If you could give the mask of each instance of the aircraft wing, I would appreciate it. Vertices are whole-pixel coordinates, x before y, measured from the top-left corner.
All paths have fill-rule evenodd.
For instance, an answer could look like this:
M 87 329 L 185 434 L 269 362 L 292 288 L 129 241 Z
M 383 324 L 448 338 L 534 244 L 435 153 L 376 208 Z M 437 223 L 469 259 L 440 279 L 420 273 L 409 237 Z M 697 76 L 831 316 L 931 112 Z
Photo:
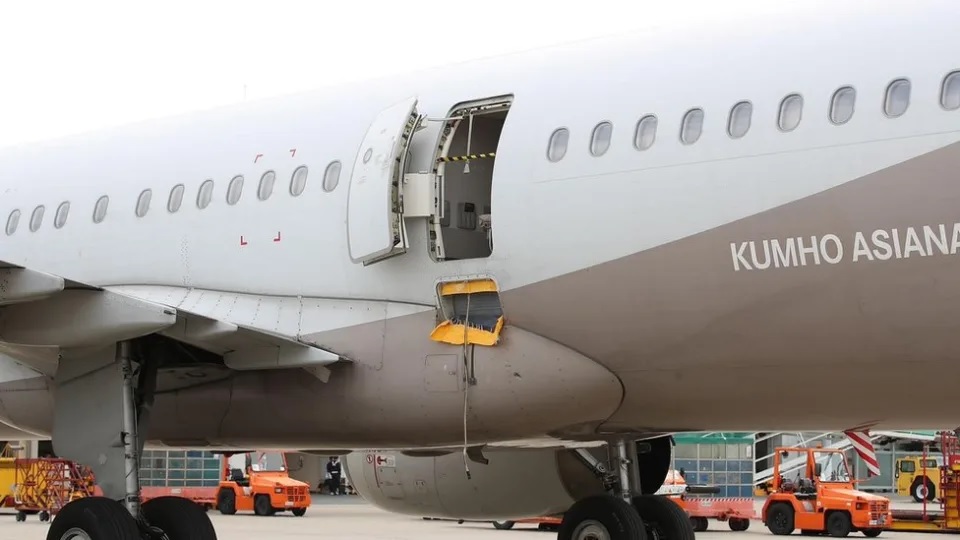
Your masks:
M 226 367 L 238 370 L 292 368 L 303 368 L 326 382 L 329 373 L 326 366 L 342 359 L 339 355 L 299 341 L 295 335 L 285 334 L 280 328 L 272 329 L 230 322 L 227 317 L 204 312 L 206 303 L 194 302 L 195 310 L 182 301 L 196 291 L 172 287 L 100 287 L 0 260 L 0 353 L 47 375 L 55 374 L 60 349 L 98 346 L 155 333 L 161 334 L 223 356 Z

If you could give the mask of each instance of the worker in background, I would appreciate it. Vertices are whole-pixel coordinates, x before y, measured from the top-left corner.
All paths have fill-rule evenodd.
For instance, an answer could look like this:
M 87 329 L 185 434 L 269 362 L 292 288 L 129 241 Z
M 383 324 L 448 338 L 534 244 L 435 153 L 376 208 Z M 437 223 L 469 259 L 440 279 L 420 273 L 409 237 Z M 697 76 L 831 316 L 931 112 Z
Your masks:
M 331 495 L 337 495 L 342 494 L 341 477 L 342 479 L 342 466 L 339 460 L 338 456 L 331 456 L 326 466 L 326 472 L 328 476 L 329 486 Z

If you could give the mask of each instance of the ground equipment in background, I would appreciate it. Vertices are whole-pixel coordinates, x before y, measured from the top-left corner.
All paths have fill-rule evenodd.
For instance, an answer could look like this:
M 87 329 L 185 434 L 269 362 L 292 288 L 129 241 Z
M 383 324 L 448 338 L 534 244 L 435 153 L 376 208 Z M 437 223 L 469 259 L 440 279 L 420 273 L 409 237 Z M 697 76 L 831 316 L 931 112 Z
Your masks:
M 834 537 L 844 537 L 857 530 L 869 537 L 877 537 L 892 521 L 889 499 L 857 490 L 844 453 L 840 449 L 780 447 L 775 452 L 772 491 L 765 502 L 761 512 L 762 521 L 774 535 L 788 535 L 798 529 L 805 535 L 827 534 Z M 805 460 L 805 466 L 798 471 L 796 479 L 789 480 L 779 474 L 783 460 L 791 455 Z
M 216 498 L 217 509 L 223 514 L 232 515 L 239 511 L 252 511 L 258 515 L 265 516 L 289 510 L 296 516 L 303 516 L 311 503 L 311 499 L 308 484 L 290 478 L 284 453 L 277 451 L 256 451 L 237 454 L 224 454 L 224 478 L 220 483 Z
M 25 521 L 28 514 L 38 514 L 40 521 L 48 521 L 68 503 L 80 498 L 93 496 L 95 492 L 95 484 L 92 472 L 88 469 L 68 460 L 53 458 L 16 458 L 14 480 L 14 507 L 17 511 L 16 520 L 20 522 Z
M 929 445 L 924 443 L 924 452 L 922 456 L 909 456 L 897 459 L 895 464 L 896 494 L 901 495 L 910 495 L 916 502 L 933 501 L 939 498 L 939 487 L 941 483 L 941 469 L 944 464 L 943 457 L 939 454 L 928 454 Z
M 940 444 L 940 455 L 932 457 L 932 461 L 941 464 L 935 472 L 928 469 L 924 474 L 930 479 L 937 478 L 938 482 L 935 487 L 940 500 L 938 508 L 934 509 L 932 504 L 928 504 L 929 496 L 921 498 L 923 505 L 921 510 L 893 510 L 893 520 L 886 528 L 891 531 L 912 532 L 960 532 L 960 443 L 955 432 L 941 431 L 936 434 Z M 929 459 L 925 445 L 923 459 Z

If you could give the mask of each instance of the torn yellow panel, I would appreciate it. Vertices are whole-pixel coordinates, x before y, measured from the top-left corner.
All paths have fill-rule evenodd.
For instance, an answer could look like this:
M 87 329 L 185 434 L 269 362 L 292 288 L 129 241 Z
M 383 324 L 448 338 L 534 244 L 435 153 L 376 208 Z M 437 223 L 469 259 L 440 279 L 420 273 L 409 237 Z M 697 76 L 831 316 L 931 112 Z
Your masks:
M 430 337 L 432 340 L 453 345 L 463 345 L 465 334 L 463 324 L 456 324 L 449 321 L 444 321 L 435 328 Z M 502 315 L 498 320 L 495 328 L 491 331 L 484 330 L 479 328 L 471 327 L 467 328 L 466 337 L 467 344 L 486 346 L 494 346 L 498 342 L 500 333 L 503 327 L 504 321 Z
M 485 292 L 498 292 L 497 286 L 493 280 L 487 279 L 480 279 L 482 280 L 464 281 L 442 283 L 440 292 L 441 296 L 447 296 L 461 294 L 471 294 Z

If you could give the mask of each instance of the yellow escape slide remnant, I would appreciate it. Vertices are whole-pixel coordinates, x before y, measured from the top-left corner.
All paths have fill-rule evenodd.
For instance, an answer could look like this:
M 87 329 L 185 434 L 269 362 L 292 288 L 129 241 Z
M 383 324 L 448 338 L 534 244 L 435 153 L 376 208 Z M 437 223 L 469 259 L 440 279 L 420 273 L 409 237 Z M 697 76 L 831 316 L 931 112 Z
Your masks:
M 442 313 L 445 319 L 432 331 L 430 338 L 435 341 L 455 345 L 471 344 L 485 346 L 495 346 L 498 342 L 504 323 L 497 285 L 492 279 L 477 279 L 442 283 L 438 289 Z

